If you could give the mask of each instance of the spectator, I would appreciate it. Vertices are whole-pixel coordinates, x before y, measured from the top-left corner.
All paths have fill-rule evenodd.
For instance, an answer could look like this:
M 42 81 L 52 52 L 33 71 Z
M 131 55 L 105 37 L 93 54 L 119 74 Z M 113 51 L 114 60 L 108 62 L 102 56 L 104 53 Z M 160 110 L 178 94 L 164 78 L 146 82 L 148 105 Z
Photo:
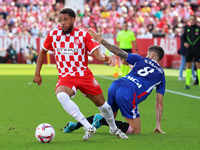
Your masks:
M 29 45 L 26 47 L 28 50 L 28 52 L 25 52 L 26 63 L 29 64 L 36 64 L 37 60 L 37 58 L 38 54 L 36 50 L 33 46 Z
M 30 32 L 33 37 L 38 37 L 40 34 L 40 30 L 37 23 L 34 23 L 32 26 L 32 28 Z
M 3 49 L 2 47 L 0 50 L 0 63 L 3 63 L 4 58 L 6 54 L 5 51 L 4 47 Z
M 138 52 L 136 40 L 134 33 L 128 29 L 128 23 L 125 21 L 123 24 L 123 30 L 118 33 L 117 36 L 116 40 L 117 42 L 117 46 L 119 47 L 126 52 L 131 53 L 132 53 L 132 47 L 134 44 L 135 52 L 136 53 Z M 129 72 L 129 64 L 122 58 L 121 57 L 122 62 L 121 67 L 122 77 L 125 77 Z
M 187 24 L 190 14 L 195 14 L 199 17 L 200 7 L 198 6 L 196 1 L 181 2 L 171 2 L 167 0 L 161 1 L 143 1 L 132 0 L 131 2 L 127 0 L 109 1 L 107 0 L 85 0 L 85 10 L 84 14 L 80 14 L 79 18 L 77 17 L 77 25 L 86 31 L 87 28 L 92 26 L 94 29 L 98 27 L 104 28 L 104 32 L 114 31 L 114 36 L 115 38 L 119 30 L 122 26 L 124 21 L 127 21 L 131 23 L 130 30 L 136 34 L 145 22 L 147 29 L 152 33 L 154 37 L 161 37 L 168 36 L 169 32 L 168 30 L 172 29 L 176 36 L 181 36 L 180 31 L 178 28 L 179 23 Z M 57 18 L 59 12 L 65 5 L 61 3 L 55 3 L 55 0 L 51 0 L 47 2 L 46 0 L 34 1 L 25 1 L 20 0 L 11 3 L 8 1 L 3 1 L 0 10 L 0 14 L 4 18 L 0 17 L 0 27 L 2 28 L 2 23 L 10 28 L 6 29 L 1 29 L 0 34 L 5 33 L 4 30 L 13 34 L 18 33 L 16 34 L 21 35 L 22 29 L 25 28 L 31 35 L 36 36 L 46 36 L 50 30 L 58 27 L 56 19 L 50 19 L 53 18 Z M 41 32 L 38 33 L 38 29 L 33 28 L 35 22 Z M 158 27 L 159 30 L 155 29 L 153 30 L 154 27 Z M 169 27 L 165 26 L 166 24 L 171 26 Z M 101 13 L 103 14 L 103 18 L 101 17 Z M 109 24 L 106 22 L 110 21 Z M 22 23 L 22 26 L 19 25 Z M 109 30 L 106 28 L 109 27 Z
M 184 43 L 181 35 L 181 39 L 180 37 L 181 41 L 181 43 L 180 47 L 178 51 L 178 54 L 182 55 L 181 56 L 181 63 L 179 69 L 179 74 L 178 81 L 185 81 L 185 78 L 183 78 L 183 71 L 185 67 L 186 61 L 185 56 L 186 48 L 184 47 Z
M 175 36 L 175 34 L 172 29 L 168 29 L 170 30 L 166 33 L 165 37 L 168 38 L 174 38 Z
M 8 53 L 6 58 L 5 56 L 4 63 L 7 63 L 8 60 L 11 60 L 11 63 L 17 63 L 17 54 L 16 50 L 13 45 L 14 44 L 10 44 L 8 48 L 7 49 L 7 53 Z
M 165 37 L 165 33 L 161 32 L 159 28 L 158 27 L 154 27 L 153 32 L 152 30 L 153 37 Z

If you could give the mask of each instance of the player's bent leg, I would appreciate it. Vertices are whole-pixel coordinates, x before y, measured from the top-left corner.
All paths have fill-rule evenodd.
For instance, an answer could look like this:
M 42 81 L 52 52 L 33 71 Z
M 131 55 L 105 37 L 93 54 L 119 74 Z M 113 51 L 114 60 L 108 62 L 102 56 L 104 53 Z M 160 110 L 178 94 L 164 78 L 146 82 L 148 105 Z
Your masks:
M 79 107 L 70 99 L 69 95 L 64 92 L 61 92 L 57 94 L 57 97 L 59 101 L 63 107 L 65 111 L 73 117 L 79 122 L 84 125 L 84 126 L 86 129 L 92 126 L 87 120 L 84 115 L 83 115 L 79 109 Z
M 93 121 L 92 125 L 97 129 L 101 127 L 102 125 L 101 121 L 103 118 L 103 116 L 99 114 L 96 114 L 93 119 Z
M 95 95 L 87 94 L 86 97 L 90 99 L 97 107 L 101 106 L 105 103 L 105 99 L 103 95 L 104 94 Z
M 79 122 L 83 125 L 86 130 L 85 134 L 83 138 L 84 142 L 85 141 L 91 138 L 92 134 L 94 134 L 96 130 L 96 129 L 97 128 L 93 129 L 93 126 L 92 126 L 81 112 L 79 109 L 79 107 L 70 99 L 70 95 L 71 97 L 72 95 L 68 93 L 69 92 L 65 90 L 66 88 L 63 88 L 63 86 L 59 86 L 56 91 L 57 95 L 57 98 L 63 107 L 65 111 L 73 117 Z M 70 90 L 70 88 L 67 88 L 68 89 L 66 90 Z
M 113 113 L 114 117 L 115 119 L 118 113 L 118 111 L 117 111 Z
M 132 128 L 127 122 L 119 121 L 115 120 L 115 122 L 118 128 L 119 129 L 123 132 L 127 134 L 132 134 L 133 129 Z M 109 126 L 107 122 L 103 116 L 99 114 L 96 114 L 93 119 L 93 121 L 92 125 L 96 127 L 97 128 L 101 127 L 103 125 Z M 118 111 L 117 110 L 114 114 L 114 117 L 116 117 Z M 78 126 L 78 123 L 77 126 L 75 129 L 75 131 Z M 89 120 L 89 119 L 92 120 L 89 118 L 86 119 Z
M 111 108 L 105 100 L 103 94 L 95 95 L 93 95 L 87 94 L 87 97 L 94 102 L 94 103 L 100 111 L 102 115 L 106 120 L 109 125 L 110 129 L 112 130 L 116 130 L 117 128 L 117 127 L 115 123 L 113 112 Z
M 79 122 L 68 122 L 64 127 L 63 132 L 65 133 L 69 133 L 82 127 L 84 126 Z M 92 124 L 93 122 L 94 115 L 91 116 L 86 118 L 89 123 Z
M 93 101 L 100 111 L 102 115 L 105 119 L 107 123 L 108 123 L 110 128 L 110 132 L 112 131 L 113 134 L 116 135 L 121 138 L 125 138 L 127 137 L 125 133 L 124 133 L 119 129 L 117 128 L 114 118 L 113 112 L 111 108 L 105 100 L 103 94 L 97 95 L 89 95 L 88 93 L 87 97 L 89 98 Z M 101 104 L 102 104 L 103 105 L 98 106 L 100 105 L 98 104 Z M 101 103 L 104 101 L 104 103 L 103 104 Z
M 141 122 L 140 117 L 139 117 L 135 119 L 129 119 L 125 117 L 125 118 L 129 124 L 132 128 L 132 134 L 140 134 L 141 130 Z
M 112 130 L 116 130 L 117 128 L 116 124 L 115 123 L 113 112 L 111 108 L 107 103 L 106 101 L 102 106 L 98 107 L 98 108 L 100 111 L 102 115 L 105 119 L 109 125 L 110 129 Z
M 75 128 L 77 125 L 77 123 L 72 122 L 68 122 L 66 126 L 64 128 L 63 132 L 65 133 L 69 133 L 75 130 Z
M 86 118 L 89 122 L 90 123 L 96 128 L 98 128 L 102 126 L 102 125 L 109 126 L 107 122 L 103 116 L 99 114 L 96 114 L 96 115 L 88 117 L 89 118 Z M 115 122 L 118 128 L 119 129 L 123 132 L 127 134 L 132 134 L 133 129 L 132 128 L 128 123 L 121 121 L 119 121 L 115 120 Z M 75 122 L 77 123 L 72 122 L 68 122 L 68 123 L 64 128 L 63 132 L 65 133 L 69 133 L 73 132 L 73 131 L 78 129 L 83 126 L 80 122 Z M 113 113 L 115 114 L 118 112 Z

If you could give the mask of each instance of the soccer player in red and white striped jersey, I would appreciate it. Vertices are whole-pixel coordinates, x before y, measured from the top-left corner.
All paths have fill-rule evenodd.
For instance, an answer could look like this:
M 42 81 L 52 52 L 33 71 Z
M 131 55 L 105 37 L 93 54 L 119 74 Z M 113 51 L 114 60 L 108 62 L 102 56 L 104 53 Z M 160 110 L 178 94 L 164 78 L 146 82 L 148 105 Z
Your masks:
M 74 24 L 76 16 L 74 11 L 69 8 L 65 8 L 60 12 L 59 17 L 59 21 L 62 28 L 55 29 L 49 33 L 38 56 L 37 64 L 35 74 L 33 81 L 39 85 L 42 83 L 42 78 L 40 72 L 48 50 L 53 51 L 54 53 L 59 76 L 55 90 L 55 92 L 59 101 L 67 113 L 68 113 L 72 116 L 83 125 L 86 130 L 83 140 L 85 141 L 91 138 L 91 135 L 95 133 L 96 128 L 92 126 L 81 112 L 78 106 L 69 98 L 75 96 L 78 89 L 98 107 L 101 113 L 104 117 L 108 123 L 112 132 L 118 133 L 122 134 L 121 138 L 128 138 L 125 134 L 120 131 L 116 126 L 112 110 L 105 100 L 103 95 L 102 90 L 98 82 L 94 77 L 92 73 L 88 67 L 88 53 L 91 53 L 98 60 L 103 62 L 110 63 L 111 62 L 110 57 L 103 55 L 98 49 L 100 45 L 91 37 L 89 33 L 78 28 L 74 27 Z

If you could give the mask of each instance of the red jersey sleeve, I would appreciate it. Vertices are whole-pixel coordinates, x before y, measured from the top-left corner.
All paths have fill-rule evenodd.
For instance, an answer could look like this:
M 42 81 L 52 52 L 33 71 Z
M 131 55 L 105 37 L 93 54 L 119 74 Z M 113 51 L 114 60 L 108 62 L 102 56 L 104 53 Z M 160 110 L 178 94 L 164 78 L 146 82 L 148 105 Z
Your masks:
M 46 51 L 47 50 L 53 51 L 52 41 L 53 42 L 52 36 L 50 36 L 50 33 L 49 33 L 46 38 L 44 42 L 43 47 Z
M 92 38 L 90 34 L 87 32 L 86 35 L 85 45 L 87 50 L 88 50 L 89 53 L 91 53 L 96 49 L 100 47 L 100 44 Z

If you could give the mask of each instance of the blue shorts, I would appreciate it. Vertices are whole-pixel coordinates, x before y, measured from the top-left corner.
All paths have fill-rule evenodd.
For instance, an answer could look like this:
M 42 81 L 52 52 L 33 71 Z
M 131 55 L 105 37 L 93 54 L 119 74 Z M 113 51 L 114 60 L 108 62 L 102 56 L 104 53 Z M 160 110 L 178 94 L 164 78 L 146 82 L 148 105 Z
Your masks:
M 110 86 L 108 90 L 108 103 L 111 107 L 114 113 L 115 112 L 119 110 L 117 109 L 120 109 L 122 116 L 123 116 L 129 119 L 134 119 L 140 117 L 137 102 L 137 95 L 135 94 L 135 90 L 137 87 L 137 86 L 129 83 L 122 79 L 117 79 L 119 80 L 114 81 Z

